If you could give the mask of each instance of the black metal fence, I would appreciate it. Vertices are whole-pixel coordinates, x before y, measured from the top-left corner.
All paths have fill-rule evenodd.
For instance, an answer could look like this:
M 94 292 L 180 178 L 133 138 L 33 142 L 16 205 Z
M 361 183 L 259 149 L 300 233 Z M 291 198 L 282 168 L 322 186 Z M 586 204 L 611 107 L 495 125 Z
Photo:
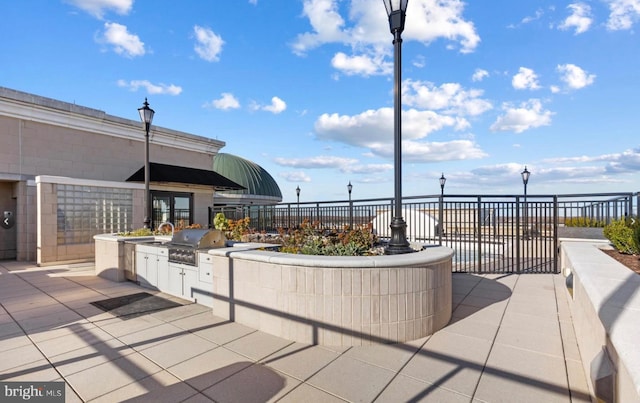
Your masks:
M 534 195 L 525 196 L 520 195 L 431 195 L 404 198 L 402 208 L 409 241 L 422 244 L 439 244 L 453 248 L 456 252 L 453 263 L 454 271 L 484 273 L 558 272 L 558 246 L 559 230 L 567 223 L 581 222 L 601 226 L 626 216 L 636 215 L 640 198 L 639 193 L 607 193 L 603 194 Z M 390 238 L 390 226 L 394 210 L 393 199 L 370 199 L 366 200 L 288 203 L 271 206 L 238 207 L 213 210 L 224 213 L 228 219 L 251 218 L 251 227 L 258 231 L 275 232 L 280 228 L 285 229 L 295 228 L 305 220 L 315 223 L 321 228 L 342 230 L 349 227 L 371 225 L 377 236 L 383 240 Z

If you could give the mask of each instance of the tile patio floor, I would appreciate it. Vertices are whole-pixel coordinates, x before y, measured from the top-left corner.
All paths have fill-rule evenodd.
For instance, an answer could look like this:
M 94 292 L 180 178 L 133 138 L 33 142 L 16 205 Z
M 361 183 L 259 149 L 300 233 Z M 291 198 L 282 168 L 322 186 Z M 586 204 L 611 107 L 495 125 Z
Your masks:
M 195 303 L 135 317 L 115 317 L 92 306 L 91 302 L 148 290 L 131 283 L 116 283 L 93 276 L 93 265 L 87 264 L 42 267 L 22 262 L 0 261 L 0 381 L 66 381 L 66 402 L 108 402 L 133 401 L 173 402 L 340 402 L 344 401 L 383 402 L 423 401 L 434 402 L 590 402 L 585 376 L 583 372 L 562 276 L 547 274 L 509 275 L 453 275 L 453 319 L 447 327 L 432 336 L 404 344 L 335 348 L 305 345 L 278 338 L 212 315 L 210 309 Z

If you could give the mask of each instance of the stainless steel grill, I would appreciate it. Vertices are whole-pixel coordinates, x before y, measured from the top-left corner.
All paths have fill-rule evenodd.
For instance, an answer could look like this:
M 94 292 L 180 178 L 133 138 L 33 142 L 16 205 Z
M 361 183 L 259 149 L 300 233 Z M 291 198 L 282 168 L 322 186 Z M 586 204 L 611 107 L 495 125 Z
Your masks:
M 226 246 L 226 238 L 223 232 L 218 230 L 200 229 L 184 229 L 174 233 L 171 241 L 165 244 L 168 248 L 168 258 L 169 262 L 185 264 L 193 266 L 198 266 L 197 252 L 205 250 L 224 247 Z

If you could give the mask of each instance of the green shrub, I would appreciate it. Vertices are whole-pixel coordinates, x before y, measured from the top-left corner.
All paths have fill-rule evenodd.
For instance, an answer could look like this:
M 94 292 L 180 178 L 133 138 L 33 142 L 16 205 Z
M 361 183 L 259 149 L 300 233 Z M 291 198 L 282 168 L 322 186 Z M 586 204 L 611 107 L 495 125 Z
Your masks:
M 134 230 L 125 232 L 121 232 L 117 234 L 118 236 L 127 237 L 137 237 L 150 236 L 157 235 L 151 229 L 145 228 L 140 228 Z
M 228 229 L 228 221 L 225 216 L 224 213 L 220 212 L 215 215 L 213 224 L 215 229 L 224 231 Z
M 282 241 L 281 252 L 311 255 L 352 256 L 359 256 L 372 254 L 371 251 L 378 242 L 377 238 L 373 233 L 371 225 L 358 226 L 355 228 L 346 228 L 342 231 L 330 230 L 322 230 L 317 222 L 312 224 L 308 220 L 304 220 L 300 227 L 287 231 L 280 229 L 279 233 Z
M 637 241 L 634 241 L 635 234 L 639 231 L 640 226 L 636 219 L 621 219 L 612 222 L 608 225 L 604 227 L 603 233 L 606 238 L 610 240 L 613 245 L 619 252 L 627 254 L 636 254 L 640 253 L 640 248 Z
M 249 234 L 253 232 L 251 228 L 249 227 L 250 223 L 250 217 L 244 217 L 246 218 L 235 220 L 228 220 L 225 233 L 227 239 L 239 241 L 241 240 L 243 235 Z
M 636 251 L 640 252 L 640 219 L 636 218 L 632 219 L 631 230 L 632 228 L 632 239 L 634 243 L 636 250 Z

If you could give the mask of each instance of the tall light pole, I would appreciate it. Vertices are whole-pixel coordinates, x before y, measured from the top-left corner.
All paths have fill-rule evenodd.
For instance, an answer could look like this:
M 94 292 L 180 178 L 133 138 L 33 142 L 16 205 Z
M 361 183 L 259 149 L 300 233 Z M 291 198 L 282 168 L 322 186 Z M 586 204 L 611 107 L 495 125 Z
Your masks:
M 300 189 L 298 185 L 296 189 L 297 201 L 297 226 L 300 226 L 300 210 L 299 206 L 300 194 Z
M 349 182 L 347 186 L 349 197 L 349 228 L 353 230 L 353 208 L 351 196 L 353 186 L 349 180 Z
M 445 179 L 443 172 L 439 180 L 441 191 L 441 193 L 439 203 L 439 232 L 438 230 L 439 236 L 439 244 L 442 245 L 442 239 L 444 230 L 443 213 L 443 201 L 444 189 L 446 181 L 446 177 Z
M 529 178 L 531 173 L 528 171 L 526 165 L 523 172 L 522 170 L 521 174 L 524 187 L 524 234 L 523 239 L 529 239 L 528 220 L 527 197 L 527 186 Z
M 402 43 L 401 34 L 404 28 L 408 0 L 383 0 L 388 17 L 390 30 L 394 37 L 394 125 L 394 199 L 395 211 L 390 225 L 391 231 L 391 237 L 388 245 L 385 250 L 385 254 L 399 254 L 413 252 L 406 237 L 406 224 L 402 216 L 402 202 L 401 143 L 401 45 Z
M 153 109 L 149 108 L 149 104 L 146 97 L 142 108 L 138 108 L 140 117 L 145 129 L 145 168 L 144 172 L 145 188 L 144 204 L 145 208 L 144 228 L 151 229 L 151 225 L 152 207 L 150 189 L 150 172 L 149 149 L 149 133 L 151 124 L 155 113 Z

